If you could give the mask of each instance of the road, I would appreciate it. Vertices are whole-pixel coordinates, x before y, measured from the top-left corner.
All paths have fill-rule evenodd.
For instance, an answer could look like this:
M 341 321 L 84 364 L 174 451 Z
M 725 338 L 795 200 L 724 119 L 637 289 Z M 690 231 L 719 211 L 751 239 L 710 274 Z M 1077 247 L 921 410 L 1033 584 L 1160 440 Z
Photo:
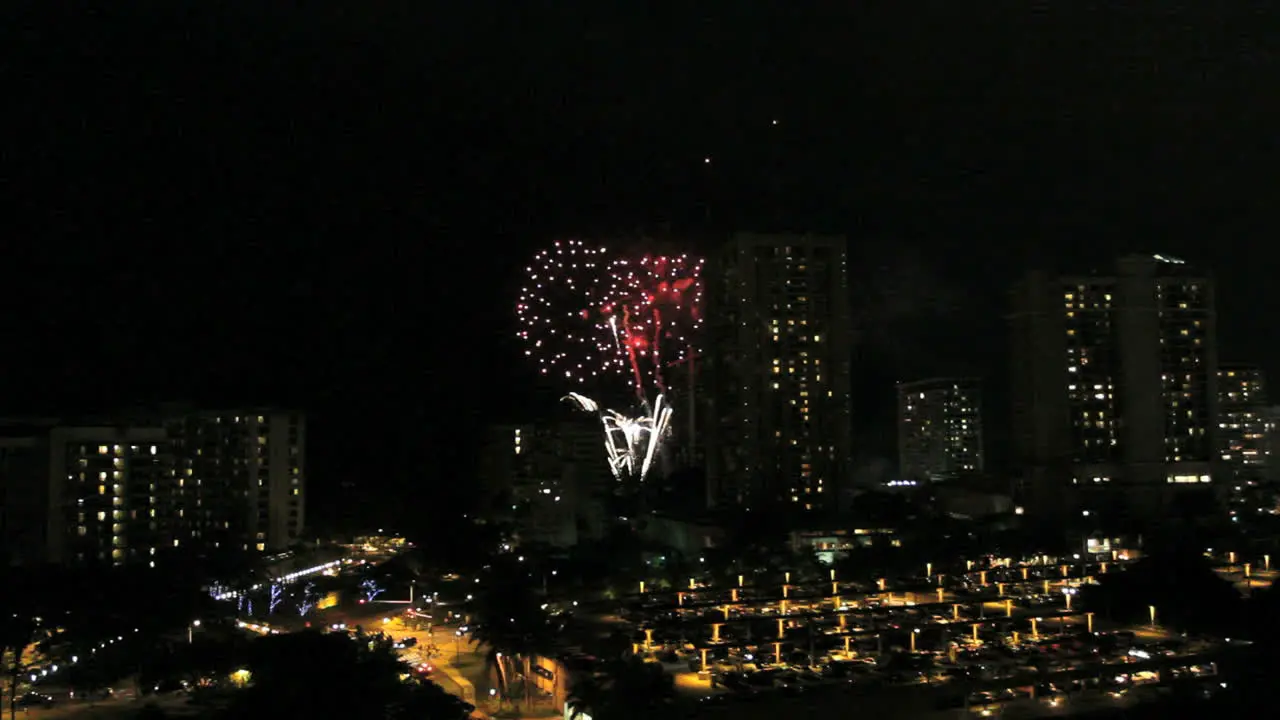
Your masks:
M 90 702 L 66 699 L 65 694 L 53 694 L 58 700 L 53 707 L 47 708 L 43 707 L 20 709 L 16 717 L 31 720 L 61 720 L 65 718 L 92 718 L 92 720 L 135 717 L 141 704 L 154 703 L 172 715 L 180 715 L 189 707 L 187 703 L 188 696 L 180 693 L 149 697 L 140 703 L 132 686 L 116 688 L 115 694 L 111 699 Z M 8 709 L 5 708 L 4 718 L 8 719 Z
M 397 640 L 413 637 L 418 643 L 405 651 L 404 657 L 411 662 L 430 662 L 437 669 L 431 678 L 449 691 L 473 703 L 487 695 L 489 684 L 484 658 L 485 654 L 483 649 L 471 643 L 469 637 L 458 637 L 455 626 L 434 626 L 431 631 L 410 629 L 402 622 L 399 614 L 385 616 L 390 622 L 381 624 L 382 629 Z M 433 656 L 427 657 L 433 646 L 436 651 Z

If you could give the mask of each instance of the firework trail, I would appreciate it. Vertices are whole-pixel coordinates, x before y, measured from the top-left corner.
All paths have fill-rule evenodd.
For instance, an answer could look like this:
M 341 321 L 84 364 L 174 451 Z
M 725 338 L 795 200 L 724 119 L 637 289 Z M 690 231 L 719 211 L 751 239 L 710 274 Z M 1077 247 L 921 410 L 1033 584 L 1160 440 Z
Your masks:
M 615 411 L 602 408 L 597 402 L 578 393 L 571 393 L 562 399 L 572 401 L 582 410 L 596 415 L 604 428 L 606 453 L 612 473 L 619 482 L 630 477 L 642 483 L 647 476 L 659 447 L 669 428 L 672 411 L 661 394 L 655 399 L 652 410 L 643 416 L 632 418 Z
M 646 256 L 637 261 L 629 258 L 617 258 L 611 265 L 602 295 L 610 299 L 601 309 L 614 340 L 613 347 L 625 353 L 637 397 L 645 398 L 645 377 L 651 378 L 658 392 L 667 393 L 662 367 L 683 361 L 696 352 L 692 344 L 702 325 L 702 285 L 700 277 L 704 261 L 685 255 L 673 256 Z
M 566 396 L 583 410 L 597 415 L 602 424 L 610 466 L 616 478 L 633 477 L 643 481 L 662 441 L 669 432 L 672 410 L 665 398 L 667 389 L 662 367 L 692 359 L 696 354 L 694 339 L 702 326 L 702 260 L 687 255 L 630 257 L 610 255 L 605 248 L 574 240 L 558 242 L 550 249 L 539 252 L 526 270 L 526 280 L 515 309 L 521 325 L 518 335 L 526 344 L 526 355 L 536 359 L 540 373 L 580 385 L 610 377 L 626 378 L 644 414 L 634 418 L 606 408 L 576 391 Z M 648 402 L 648 383 L 657 391 L 653 403 Z

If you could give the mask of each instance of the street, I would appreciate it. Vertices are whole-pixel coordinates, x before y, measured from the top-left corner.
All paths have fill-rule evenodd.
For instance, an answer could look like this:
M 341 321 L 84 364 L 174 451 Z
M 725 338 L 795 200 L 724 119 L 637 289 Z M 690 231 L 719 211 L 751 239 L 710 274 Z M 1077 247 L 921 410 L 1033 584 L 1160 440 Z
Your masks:
M 56 698 L 55 704 L 51 707 L 19 708 L 18 717 L 33 720 L 60 720 L 64 718 L 125 718 L 134 716 L 142 704 L 153 703 L 172 715 L 180 715 L 189 707 L 188 702 L 189 696 L 184 693 L 174 693 L 150 696 L 140 702 L 132 685 L 115 687 L 113 697 L 104 700 L 88 701 L 69 699 L 65 691 L 61 692 L 44 690 Z
M 401 612 L 384 617 L 391 622 L 382 623 L 382 629 L 398 641 L 412 637 L 417 641 L 416 645 L 402 652 L 405 659 L 415 665 L 428 662 L 436 668 L 431 679 L 450 692 L 474 704 L 486 693 L 489 685 L 484 664 L 484 650 L 471 643 L 469 636 L 458 636 L 456 626 L 433 626 L 431 631 L 409 629 L 403 621 Z M 436 652 L 433 658 L 427 656 L 433 646 Z

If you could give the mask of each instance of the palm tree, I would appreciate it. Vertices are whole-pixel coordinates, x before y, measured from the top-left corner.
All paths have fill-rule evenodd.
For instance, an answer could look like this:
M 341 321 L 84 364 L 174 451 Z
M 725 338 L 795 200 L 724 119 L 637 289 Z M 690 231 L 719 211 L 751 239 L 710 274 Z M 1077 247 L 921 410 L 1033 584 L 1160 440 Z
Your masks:
M 486 646 L 485 662 L 486 668 L 495 671 L 502 697 L 509 697 L 512 668 L 518 663 L 524 679 L 523 693 L 527 706 L 531 697 L 532 660 L 536 656 L 549 654 L 554 644 L 554 635 L 546 613 L 527 580 L 527 573 L 522 569 L 511 568 L 493 572 L 492 584 L 479 598 L 473 613 L 470 634 L 473 643 Z

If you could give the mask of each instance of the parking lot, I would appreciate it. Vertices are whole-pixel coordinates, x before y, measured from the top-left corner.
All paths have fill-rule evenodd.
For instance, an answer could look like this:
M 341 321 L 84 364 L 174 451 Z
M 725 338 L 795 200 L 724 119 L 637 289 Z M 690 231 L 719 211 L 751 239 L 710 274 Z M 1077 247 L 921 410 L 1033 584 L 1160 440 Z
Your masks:
M 913 688 L 942 710 L 968 709 L 980 715 L 1058 712 L 1088 704 L 1122 705 L 1176 684 L 1190 684 L 1207 694 L 1219 686 L 1213 656 L 1222 643 L 1170 636 L 1155 625 L 1132 628 L 1115 627 L 1071 605 L 1079 588 L 1101 573 L 1121 569 L 1099 563 L 1060 563 L 1043 557 L 1027 564 L 993 561 L 950 577 L 939 575 L 857 582 L 826 582 L 751 584 L 741 577 L 736 588 L 712 588 L 691 580 L 686 590 L 635 595 L 619 611 L 620 621 L 631 630 L 635 651 L 671 672 L 680 691 L 711 707 L 772 702 L 773 698 L 804 698 L 806 703 L 828 696 L 885 694 L 895 688 Z

